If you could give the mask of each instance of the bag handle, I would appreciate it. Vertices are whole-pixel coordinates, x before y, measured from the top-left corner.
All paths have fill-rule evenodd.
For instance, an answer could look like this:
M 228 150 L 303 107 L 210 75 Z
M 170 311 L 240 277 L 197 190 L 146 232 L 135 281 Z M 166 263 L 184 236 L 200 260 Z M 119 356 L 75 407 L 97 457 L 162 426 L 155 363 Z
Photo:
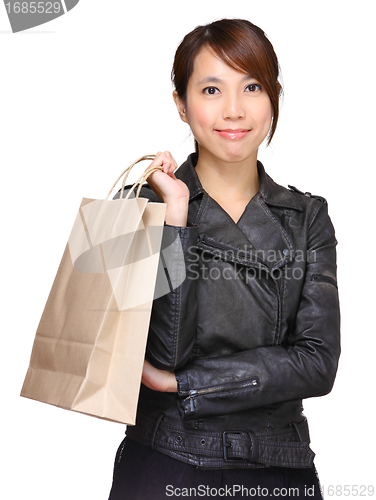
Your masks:
M 144 181 L 145 182 L 150 175 L 156 171 L 161 170 L 163 170 L 163 166 L 156 166 L 144 172 L 140 178 L 134 183 L 124 199 L 128 199 L 131 193 L 137 184 L 139 184 L 136 194 L 136 199 L 139 195 L 142 187 Z M 121 197 L 123 195 L 122 194 L 123 190 L 121 193 Z
M 107 201 L 111 193 L 118 182 L 123 175 L 124 177 L 122 182 L 122 186 L 120 195 L 120 199 L 122 199 L 126 180 L 132 168 L 138 163 L 144 160 L 154 160 L 156 155 L 145 155 L 139 158 L 123 171 L 117 179 L 111 188 L 106 198 Z M 140 184 L 135 197 L 138 197 L 143 183 L 148 177 L 152 173 L 158 170 L 163 170 L 163 166 L 156 166 L 149 170 L 144 172 L 140 178 L 135 182 L 127 195 L 125 199 L 127 199 L 137 184 Z

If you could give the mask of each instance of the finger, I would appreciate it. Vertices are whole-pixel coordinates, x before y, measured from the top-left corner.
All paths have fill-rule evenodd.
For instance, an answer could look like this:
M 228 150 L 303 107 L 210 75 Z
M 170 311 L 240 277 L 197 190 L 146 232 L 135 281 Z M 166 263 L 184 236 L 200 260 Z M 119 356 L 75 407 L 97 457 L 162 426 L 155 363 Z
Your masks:
M 171 175 L 176 168 L 177 168 L 177 164 L 176 162 L 169 151 L 161 152 L 160 151 L 156 154 L 155 158 L 150 165 L 146 168 L 145 172 L 151 169 L 156 166 L 162 166 L 163 170 L 163 172 L 169 175 Z M 151 174 L 152 176 L 155 174 Z
M 170 152 L 168 151 L 164 151 L 162 159 L 164 160 L 164 164 L 166 167 L 166 169 L 167 171 L 172 161 L 172 156 Z
M 163 172 L 167 174 L 171 174 L 170 173 L 173 168 L 173 159 L 171 154 L 167 151 L 161 154 L 158 159 L 159 164 L 163 167 Z
M 172 155 L 169 151 L 165 151 L 165 154 L 170 158 L 172 163 L 171 164 L 174 171 L 177 167 L 178 169 L 178 165 L 176 161 Z
M 154 160 L 151 162 L 145 170 L 145 172 L 146 172 L 157 166 L 163 166 L 163 153 L 159 152 L 155 155 L 155 156 Z
M 178 167 L 178 165 L 176 161 L 172 155 L 169 151 L 165 151 L 164 153 L 171 161 L 171 162 L 168 166 L 168 173 L 171 175 Z

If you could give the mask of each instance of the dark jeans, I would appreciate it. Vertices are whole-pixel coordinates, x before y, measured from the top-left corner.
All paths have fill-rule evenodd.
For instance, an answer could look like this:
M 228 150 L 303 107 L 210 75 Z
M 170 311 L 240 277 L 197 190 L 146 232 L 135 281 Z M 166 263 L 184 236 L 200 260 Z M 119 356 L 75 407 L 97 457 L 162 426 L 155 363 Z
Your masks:
M 266 498 L 322 499 L 319 482 L 315 467 L 309 468 L 290 468 L 272 467 L 257 469 L 235 469 L 201 470 L 189 464 L 184 463 L 138 443 L 126 437 L 120 446 L 115 461 L 113 483 L 109 500 L 164 500 L 180 498 L 250 498 L 257 499 Z

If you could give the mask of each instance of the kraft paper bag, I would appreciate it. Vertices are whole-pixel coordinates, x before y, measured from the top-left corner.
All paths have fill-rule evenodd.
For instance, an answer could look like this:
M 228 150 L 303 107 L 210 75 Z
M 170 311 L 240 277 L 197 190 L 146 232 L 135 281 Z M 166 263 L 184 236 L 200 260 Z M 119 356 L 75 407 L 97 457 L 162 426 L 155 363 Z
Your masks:
M 22 396 L 71 410 L 118 422 L 134 425 L 158 264 L 166 207 L 165 203 L 152 203 L 138 196 L 130 199 L 131 189 L 125 199 L 105 200 L 83 199 L 36 333 L 29 366 L 20 396 Z M 147 176 L 141 176 L 139 188 Z M 149 156 L 137 160 L 154 158 Z M 124 178 L 121 196 L 125 182 Z

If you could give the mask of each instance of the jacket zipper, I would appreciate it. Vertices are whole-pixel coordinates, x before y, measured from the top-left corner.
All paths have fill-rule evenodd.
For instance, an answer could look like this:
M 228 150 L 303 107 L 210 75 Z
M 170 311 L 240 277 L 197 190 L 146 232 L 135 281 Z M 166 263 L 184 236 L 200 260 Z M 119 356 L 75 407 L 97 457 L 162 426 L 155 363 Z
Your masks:
M 251 386 L 255 387 L 259 385 L 259 381 L 258 377 L 253 377 L 253 378 L 245 380 L 238 384 L 230 383 L 219 386 L 213 387 L 209 387 L 197 390 L 189 390 L 189 395 L 183 400 L 185 401 L 189 400 L 190 406 L 191 411 L 194 411 L 194 401 L 197 396 L 213 393 L 222 392 L 234 389 L 240 389 L 245 388 Z
M 312 274 L 311 277 L 311 281 L 320 282 L 324 282 L 329 283 L 333 285 L 337 288 L 338 288 L 336 280 L 329 276 L 322 274 Z
M 199 239 L 202 243 L 204 245 L 207 247 L 212 247 L 227 251 L 230 249 L 226 246 L 214 241 L 210 240 L 208 240 L 204 237 L 200 237 Z M 268 267 L 256 256 L 255 262 L 251 261 L 253 260 L 241 264 L 251 267 L 258 267 L 255 263 L 259 263 L 264 270 L 269 271 Z

